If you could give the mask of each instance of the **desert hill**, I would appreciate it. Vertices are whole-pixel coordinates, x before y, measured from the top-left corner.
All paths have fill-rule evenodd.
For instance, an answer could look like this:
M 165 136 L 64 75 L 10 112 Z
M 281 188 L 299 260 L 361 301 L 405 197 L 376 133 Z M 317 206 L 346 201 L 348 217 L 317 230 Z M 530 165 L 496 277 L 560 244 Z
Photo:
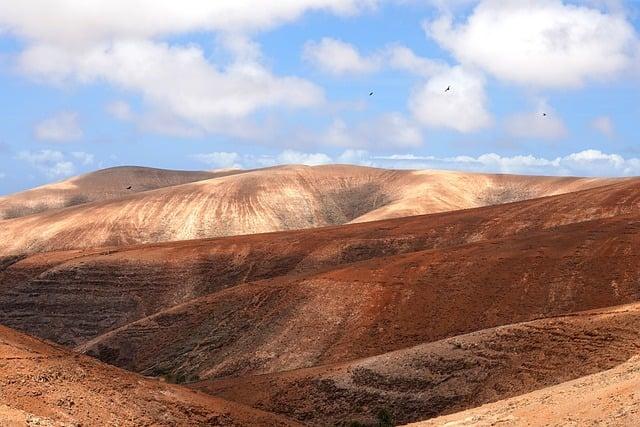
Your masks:
M 640 304 L 612 308 L 497 327 L 358 360 L 270 374 L 200 382 L 190 386 L 212 394 L 271 412 L 284 414 L 310 425 L 335 425 L 345 421 L 357 421 L 364 424 L 375 422 L 376 409 L 388 409 L 397 423 L 409 422 L 478 406 L 490 402 L 525 393 L 612 368 L 637 355 L 640 345 Z
M 135 193 L 197 181 L 240 172 L 241 171 L 211 172 L 176 171 L 142 167 L 124 166 L 105 169 L 79 176 L 60 182 L 46 185 L 11 195 L 0 197 L 0 219 L 7 219 L 16 218 L 36 213 L 94 202 L 116 199 Z
M 53 425 L 57 426 L 88 425 L 112 425 L 129 426 L 152 425 L 248 425 L 278 426 L 295 425 L 285 419 L 243 406 L 172 385 L 149 379 L 101 363 L 91 358 L 74 353 L 69 350 L 23 335 L 4 327 L 0 327 L 0 413 L 0 425 Z
M 334 166 L 326 167 L 286 167 L 255 171 L 173 186 L 0 222 L 7 237 L 0 261 L 0 324 L 64 345 L 130 371 L 157 378 L 166 377 L 218 397 L 212 409 L 188 411 L 199 423 L 204 413 L 218 416 L 220 405 L 237 405 L 225 412 L 238 417 L 272 417 L 316 425 L 374 421 L 378 409 L 388 410 L 398 422 L 410 422 L 472 408 L 615 367 L 640 351 L 640 289 L 635 266 L 640 265 L 640 179 L 600 180 L 398 171 Z M 216 226 L 226 217 L 243 218 L 237 223 L 255 232 L 266 224 L 295 230 L 194 240 L 162 241 L 178 236 L 185 239 L 191 235 L 169 227 L 163 235 L 147 235 L 173 223 L 199 230 L 202 217 Z M 49 416 L 26 405 L 0 408 L 9 417 Z M 408 208 L 433 209 L 435 214 L 401 217 Z M 286 222 L 298 211 L 310 213 L 307 224 Z M 369 185 L 374 181 L 388 190 L 389 199 Z M 37 232 L 17 232 L 25 224 L 36 224 Z M 181 212 L 197 205 L 190 223 Z M 320 217 L 327 227 L 309 229 Z M 172 210 L 161 207 L 169 200 L 176 200 Z M 133 404 L 138 416 L 152 416 Z M 146 379 L 140 391 L 149 400 Z M 130 236 L 106 241 L 104 235 Z M 423 190 L 419 201 L 407 196 Z M 87 379 L 91 388 L 102 376 Z M 90 387 L 77 393 L 92 396 Z M 330 193 L 337 185 L 345 191 Z M 195 198 L 196 187 L 205 189 Z
M 572 425 L 636 426 L 640 424 L 640 397 L 637 391 L 640 389 L 640 357 L 636 356 L 627 362 L 613 369 L 509 399 L 486 405 L 451 415 L 413 424 L 414 427 L 444 426 L 476 426 L 480 427 L 497 426 L 539 426 L 556 427 Z
M 108 331 L 193 299 L 243 283 L 289 275 L 309 274 L 383 256 L 446 248 L 542 230 L 552 230 L 563 225 L 635 212 L 640 195 L 638 179 L 570 194 L 470 210 L 300 231 L 137 246 L 36 254 L 28 257 L 6 257 L 0 264 L 0 302 L 4 308 L 0 315 L 0 322 L 31 334 L 65 344 L 76 345 Z M 493 245 L 482 252 L 491 253 Z M 570 244 L 581 245 L 579 239 Z M 591 235 L 600 235 L 597 229 Z
M 420 251 L 368 260 L 329 270 L 298 276 L 281 277 L 234 286 L 196 299 L 119 328 L 86 343 L 80 349 L 105 361 L 148 375 L 170 372 L 188 378 L 216 378 L 283 371 L 366 357 L 496 326 L 638 301 L 640 294 L 636 276 L 629 273 L 627 266 L 637 264 L 640 257 L 640 220 L 636 217 L 622 217 L 563 226 L 561 230 L 527 233 L 516 237 L 479 242 L 445 249 Z M 621 236 L 613 251 L 611 236 Z
M 3 221 L 0 228 L 0 255 L 8 255 L 59 250 L 183 240 L 309 228 L 463 209 L 559 194 L 609 184 L 616 180 L 578 178 L 530 177 L 433 171 L 398 171 L 352 166 L 290 166 L 250 171 L 132 194 L 121 195 L 116 199 L 81 205 Z M 189 178 L 195 180 L 203 177 L 199 174 Z

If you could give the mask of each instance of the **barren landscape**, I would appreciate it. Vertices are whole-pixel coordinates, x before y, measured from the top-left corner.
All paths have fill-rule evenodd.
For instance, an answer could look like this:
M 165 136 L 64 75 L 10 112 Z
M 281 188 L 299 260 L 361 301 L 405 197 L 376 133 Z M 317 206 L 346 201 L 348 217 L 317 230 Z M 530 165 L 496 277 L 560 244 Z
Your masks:
M 103 419 L 121 425 L 375 425 L 383 414 L 395 424 L 424 421 L 438 425 L 546 424 L 598 422 L 632 424 L 638 419 L 638 397 L 632 390 L 638 380 L 637 357 L 640 346 L 640 278 L 635 268 L 640 258 L 640 179 L 555 178 L 420 171 L 396 171 L 343 166 L 304 167 L 292 166 L 251 171 L 224 172 L 225 176 L 128 168 L 105 171 L 2 199 L 6 203 L 59 199 L 59 189 L 94 200 L 77 206 L 61 207 L 52 201 L 48 211 L 0 221 L 3 251 L 0 260 L 0 321 L 2 328 L 1 418 L 17 423 L 92 425 Z M 77 183 L 120 172 L 133 173 L 138 181 L 154 188 L 124 195 L 106 186 L 92 192 Z M 599 410 L 574 412 L 571 396 L 581 389 L 597 390 Z M 229 217 L 236 221 L 232 228 L 220 228 Z M 528 418 L 542 410 L 544 418 Z

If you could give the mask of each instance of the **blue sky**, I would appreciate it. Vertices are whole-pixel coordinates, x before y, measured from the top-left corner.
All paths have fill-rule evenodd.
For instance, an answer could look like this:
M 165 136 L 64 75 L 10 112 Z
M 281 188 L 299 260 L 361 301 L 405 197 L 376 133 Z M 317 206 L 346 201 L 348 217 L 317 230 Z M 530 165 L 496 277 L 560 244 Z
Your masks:
M 640 108 L 640 6 L 634 1 L 539 1 L 319 0 L 282 1 L 260 8 L 253 1 L 183 2 L 139 0 L 133 8 L 128 1 L 51 0 L 47 2 L 0 0 L 0 194 L 6 194 L 104 167 L 134 165 L 181 169 L 253 168 L 283 163 L 323 164 L 336 162 L 399 168 L 435 168 L 514 173 L 566 175 L 640 175 L 640 146 L 636 139 Z

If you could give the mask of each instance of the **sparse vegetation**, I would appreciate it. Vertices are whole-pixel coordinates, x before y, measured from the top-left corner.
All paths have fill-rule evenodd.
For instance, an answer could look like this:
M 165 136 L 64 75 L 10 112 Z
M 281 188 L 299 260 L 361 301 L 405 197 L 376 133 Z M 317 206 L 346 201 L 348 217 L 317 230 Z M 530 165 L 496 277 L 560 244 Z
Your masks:
M 40 203 L 33 206 L 17 205 L 11 206 L 5 209 L 2 215 L 2 219 L 12 219 L 34 214 L 46 211 L 48 207 L 45 203 Z
M 83 204 L 90 202 L 90 200 L 87 196 L 79 194 L 78 194 L 70 197 L 71 198 L 66 199 L 63 205 L 65 207 L 70 207 Z
M 395 426 L 393 416 L 389 410 L 383 408 L 378 411 L 377 416 L 377 422 L 378 420 L 377 426 L 380 427 L 391 427 Z

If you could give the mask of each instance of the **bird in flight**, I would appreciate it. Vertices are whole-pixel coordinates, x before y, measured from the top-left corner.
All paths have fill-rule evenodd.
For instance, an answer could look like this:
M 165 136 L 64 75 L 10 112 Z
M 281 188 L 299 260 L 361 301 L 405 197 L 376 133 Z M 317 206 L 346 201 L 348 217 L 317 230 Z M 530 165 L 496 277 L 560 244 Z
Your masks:
M 132 186 L 129 186 L 125 189 L 130 190 L 132 189 Z
M 449 85 L 445 90 L 444 92 L 446 92 L 450 91 L 451 87 Z
M 370 92 L 369 95 L 369 96 L 373 96 L 374 94 L 374 92 Z
M 547 113 L 542 113 L 542 114 L 545 118 L 547 115 Z

